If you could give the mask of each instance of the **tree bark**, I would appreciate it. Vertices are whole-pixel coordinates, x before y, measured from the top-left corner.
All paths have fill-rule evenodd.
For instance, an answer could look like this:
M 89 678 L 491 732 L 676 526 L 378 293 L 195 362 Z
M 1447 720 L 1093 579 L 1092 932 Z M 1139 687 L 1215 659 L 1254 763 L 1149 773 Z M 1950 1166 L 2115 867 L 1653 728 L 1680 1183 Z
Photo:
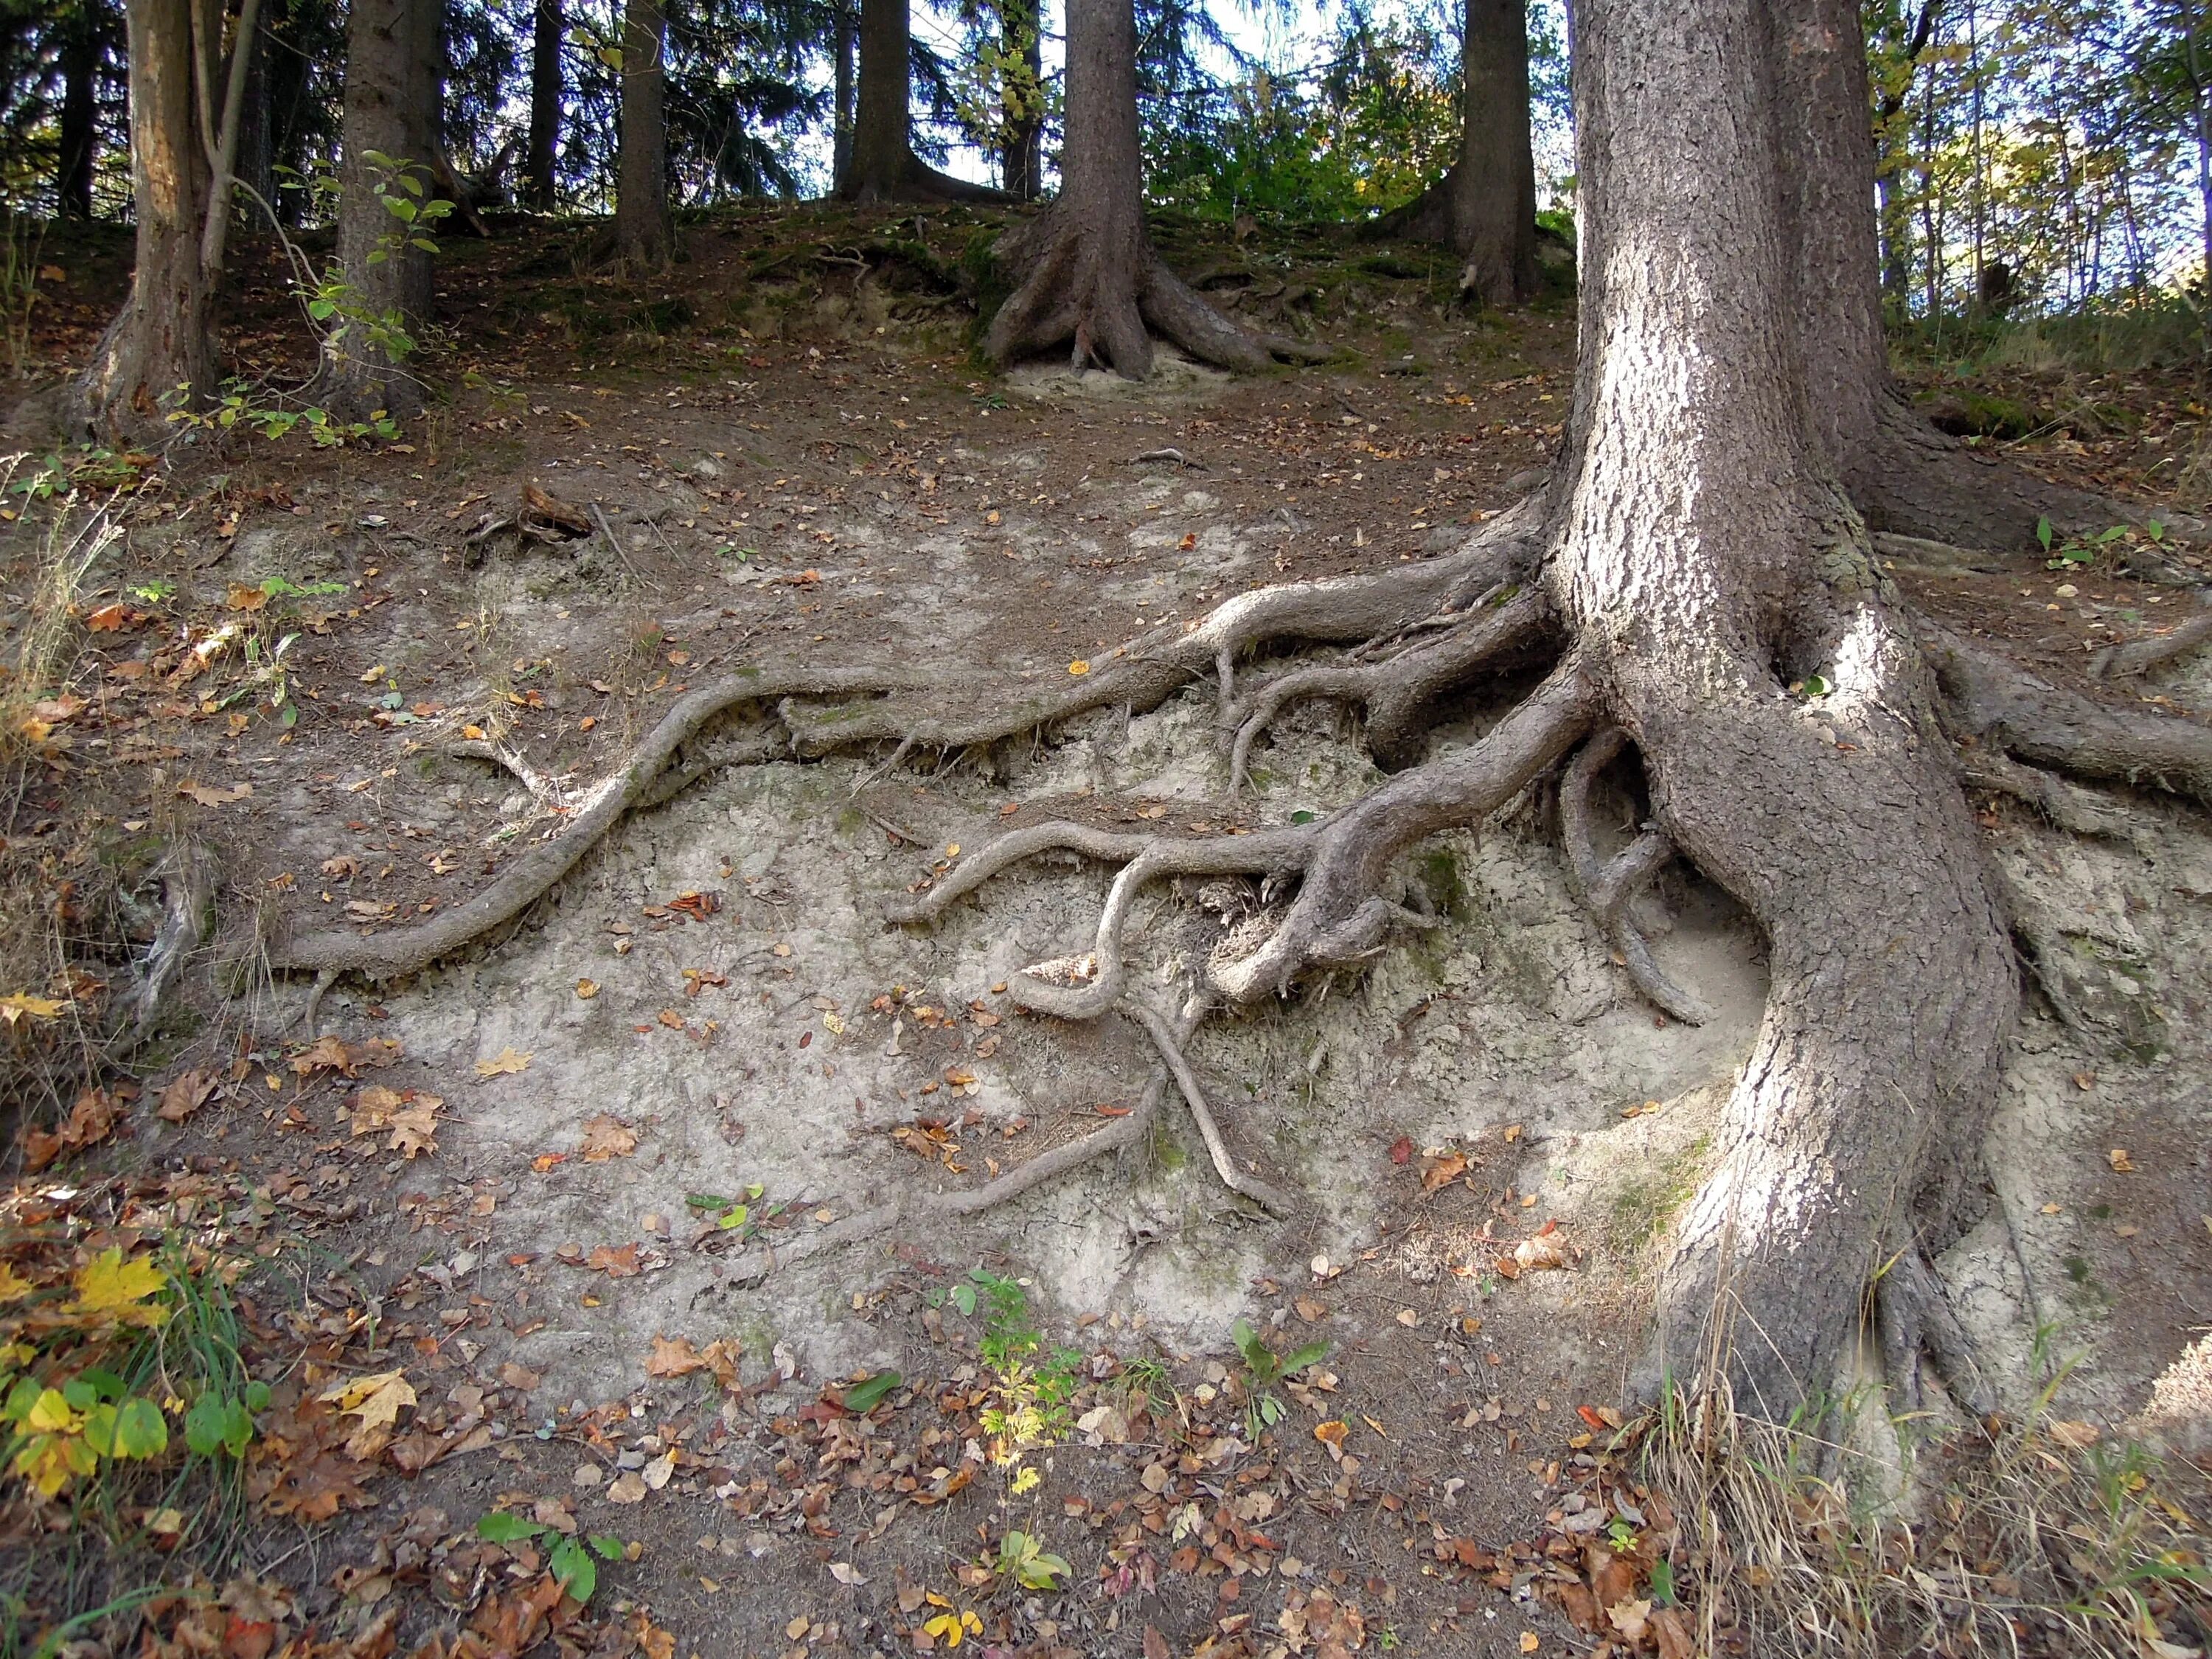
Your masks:
M 338 264 L 352 309 L 394 322 L 411 341 L 428 315 L 433 288 L 430 256 L 410 245 L 378 190 L 404 193 L 373 154 L 428 174 L 437 141 L 441 16 L 436 0 L 352 0 L 349 16 L 337 242 Z M 323 381 L 327 400 L 346 413 L 409 412 L 421 404 L 420 384 L 404 367 L 409 353 L 380 345 L 368 321 L 349 318 L 327 343 Z
M 865 203 L 925 201 L 989 201 L 1004 199 L 999 191 L 952 178 L 924 164 L 912 151 L 910 132 L 910 0 L 860 0 L 858 94 L 848 171 L 836 191 L 842 199 Z
M 674 230 L 669 191 L 665 110 L 665 18 L 657 0 L 627 0 L 624 16 L 619 167 L 616 222 L 617 253 L 625 268 L 641 272 L 665 271 L 674 258 Z
M 1642 749 L 1658 828 L 1753 915 L 1768 937 L 1772 986 L 1759 1037 L 1729 1101 L 1714 1170 L 1684 1215 L 1660 1293 L 1656 1366 L 1733 1380 L 1740 1404 L 1776 1419 L 1828 1387 L 1877 1268 L 1893 1253 L 1948 1243 L 1955 1199 L 1994 1101 L 1999 1042 L 2015 1012 L 2012 960 L 1970 814 L 1934 715 L 1931 676 L 1875 578 L 1864 526 L 1844 493 L 1827 444 L 1856 441 L 1873 424 L 1856 322 L 1875 296 L 1863 99 L 1852 131 L 1858 191 L 1827 225 L 1812 157 L 1840 132 L 1806 130 L 1806 78 L 1845 72 L 1818 0 L 1723 0 L 1690 8 L 1644 0 L 1587 0 L 1577 9 L 1577 95 L 1584 269 L 1581 354 L 1551 585 L 1614 718 Z M 1816 244 L 1831 258 L 1827 320 L 1815 325 L 1804 273 Z M 1816 669 L 1834 688 L 1815 719 L 1784 684 Z
M 854 142 L 856 53 L 857 41 L 854 0 L 834 0 L 833 42 L 834 59 L 832 191 L 841 197 L 846 192 L 851 173 Z
M 216 358 L 208 328 L 208 282 L 199 259 L 199 244 L 209 198 L 209 164 L 197 124 L 193 43 L 189 11 L 173 0 L 129 0 L 126 14 L 131 70 L 131 157 L 137 223 L 136 257 L 130 296 L 104 336 L 79 386 L 90 427 L 118 440 L 151 438 L 164 430 L 164 404 L 197 404 L 214 387 Z
M 94 0 L 81 0 L 62 19 L 59 57 L 64 91 L 58 115 L 58 204 L 61 217 L 90 219 L 97 139 L 96 81 L 105 42 L 103 8 Z
M 1466 259 L 1465 288 L 1484 304 L 1506 307 L 1527 300 L 1537 291 L 1535 189 L 1529 110 L 1529 85 L 1525 0 L 1467 0 L 1463 43 L 1464 106 L 1461 154 L 1444 177 L 1410 204 L 1376 222 L 1373 234 L 1405 236 L 1451 246 Z
M 1002 48 L 1006 60 L 1001 68 L 1001 119 L 999 137 L 1002 188 L 1012 199 L 1024 202 L 1035 199 L 1042 190 L 1042 142 L 1043 106 L 1041 49 L 1042 20 L 1036 0 L 1001 0 Z
M 1078 369 L 1098 361 L 1133 380 L 1147 378 L 1153 363 L 1150 325 L 1200 359 L 1232 368 L 1255 370 L 1268 366 L 1276 352 L 1295 353 L 1295 343 L 1256 336 L 1231 323 L 1166 269 L 1152 249 L 1144 221 L 1136 94 L 1133 0 L 1068 0 L 1066 74 L 1067 142 L 1062 152 L 1060 193 L 1042 213 L 1001 238 L 994 257 L 1019 283 L 991 319 L 983 344 L 988 356 L 1001 365 L 1070 344 Z
M 524 198 L 526 205 L 538 212 L 551 212 L 555 207 L 563 80 L 561 56 L 564 27 L 562 0 L 535 0 L 531 83 L 531 105 Z

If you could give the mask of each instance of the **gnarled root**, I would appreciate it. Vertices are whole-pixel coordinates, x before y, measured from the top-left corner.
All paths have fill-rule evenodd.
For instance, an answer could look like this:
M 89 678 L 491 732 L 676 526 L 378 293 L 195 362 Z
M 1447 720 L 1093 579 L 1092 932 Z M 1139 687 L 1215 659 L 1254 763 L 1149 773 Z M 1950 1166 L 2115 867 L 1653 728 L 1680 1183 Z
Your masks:
M 1224 723 L 1235 727 L 1231 747 L 1231 787 L 1239 790 L 1246 782 L 1251 744 L 1285 705 L 1305 697 L 1331 697 L 1366 705 L 1369 749 L 1387 764 L 1403 758 L 1413 740 L 1414 717 L 1427 702 L 1550 636 L 1552 615 L 1549 600 L 1540 589 L 1527 587 L 1496 605 L 1449 623 L 1443 632 L 1376 661 L 1328 663 L 1293 670 L 1268 681 L 1243 702 L 1224 711 Z
M 2103 648 L 2090 659 L 2090 673 L 2100 678 L 2117 678 L 2134 676 L 2185 655 L 2212 640 L 2212 605 L 2172 628 Z
M 1711 1015 L 1702 1004 L 1674 985 L 1658 967 L 1642 933 L 1628 911 L 1632 901 L 1675 856 L 1674 846 L 1661 831 L 1646 827 L 1626 849 L 1607 860 L 1598 857 L 1590 816 L 1590 793 L 1596 776 L 1618 757 L 1627 741 L 1625 731 L 1610 726 L 1593 736 L 1570 763 L 1560 787 L 1560 811 L 1570 884 L 1597 923 L 1616 960 L 1646 1000 L 1686 1024 L 1703 1024 Z
M 1917 627 L 1943 693 L 1955 733 L 1977 738 L 2021 759 L 2087 778 L 2153 784 L 2212 803 L 2212 729 L 2173 716 L 2111 707 L 2054 684 L 1960 635 L 1923 619 Z
M 1874 1286 L 1877 1334 L 1887 1373 L 1905 1411 L 1919 1413 L 1924 1407 L 1923 1381 L 1930 1367 L 1955 1401 L 1974 1417 L 1985 1418 L 1996 1410 L 1996 1401 L 1979 1367 L 1972 1340 L 1962 1326 L 1942 1284 L 1914 1243 L 1906 1243 L 1879 1273 Z

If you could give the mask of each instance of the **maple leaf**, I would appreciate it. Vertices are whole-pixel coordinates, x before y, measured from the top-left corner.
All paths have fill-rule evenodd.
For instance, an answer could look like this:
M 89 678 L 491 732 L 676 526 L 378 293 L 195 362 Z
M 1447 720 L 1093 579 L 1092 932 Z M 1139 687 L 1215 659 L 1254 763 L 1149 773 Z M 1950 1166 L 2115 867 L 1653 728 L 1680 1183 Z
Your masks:
M 30 1018 L 53 1019 L 60 1014 L 65 1004 L 61 1000 L 34 996 L 25 992 L 0 995 L 0 1024 L 11 1028 Z
M 610 1115 L 602 1114 L 587 1120 L 583 1127 L 584 1135 L 580 1149 L 586 1162 L 596 1163 L 632 1156 L 638 1144 L 636 1133 L 627 1124 Z
M 444 1104 L 441 1097 L 426 1094 L 410 1095 L 410 1103 L 391 1116 L 392 1135 L 387 1149 L 399 1152 L 410 1161 L 419 1154 L 436 1152 L 435 1133 L 438 1110 Z
M 36 1287 L 33 1282 L 19 1275 L 10 1263 L 0 1262 L 0 1304 L 20 1299 L 27 1295 Z
M 379 1039 L 349 1046 L 335 1036 L 326 1034 L 290 1060 L 293 1073 L 305 1079 L 321 1070 L 334 1070 L 349 1078 L 356 1077 L 363 1066 L 380 1069 L 392 1066 L 401 1056 L 402 1049 L 398 1042 Z
M 486 1079 L 502 1075 L 520 1073 L 527 1068 L 533 1056 L 529 1053 L 519 1052 L 510 1046 L 503 1048 L 499 1054 L 489 1060 L 479 1060 L 475 1064 L 475 1071 L 479 1079 Z
M 404 1108 L 405 1098 L 400 1092 L 380 1085 L 371 1085 L 357 1091 L 346 1115 L 352 1134 L 356 1136 L 380 1132 L 390 1126 L 395 1115 Z
M 27 1168 L 33 1171 L 40 1170 L 66 1152 L 77 1151 L 106 1139 L 121 1109 L 120 1102 L 107 1091 L 95 1089 L 86 1091 L 77 1098 L 67 1119 L 52 1132 L 26 1127 L 22 1138 Z
M 1431 1156 L 1425 1159 L 1421 1181 L 1423 1192 L 1432 1193 L 1458 1179 L 1467 1170 L 1468 1162 L 1464 1154 L 1455 1151 Z
M 646 1364 L 647 1376 L 662 1378 L 681 1376 L 708 1367 L 708 1361 L 701 1356 L 689 1338 L 669 1339 L 656 1332 Z
M 125 1261 L 120 1248 L 112 1247 L 93 1258 L 74 1277 L 78 1297 L 70 1311 L 107 1313 L 126 1322 L 158 1325 L 168 1318 L 171 1310 L 160 1304 L 147 1305 L 143 1299 L 167 1287 L 169 1276 L 149 1257 L 140 1256 Z

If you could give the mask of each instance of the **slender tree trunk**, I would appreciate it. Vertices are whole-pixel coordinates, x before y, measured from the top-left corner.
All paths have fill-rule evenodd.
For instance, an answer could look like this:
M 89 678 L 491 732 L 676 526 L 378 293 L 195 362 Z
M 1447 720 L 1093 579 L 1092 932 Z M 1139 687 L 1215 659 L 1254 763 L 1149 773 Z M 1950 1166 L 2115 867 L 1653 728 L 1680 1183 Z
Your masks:
M 1004 191 L 1016 201 L 1032 201 L 1042 191 L 1042 140 L 1043 103 L 1042 82 L 1041 19 L 1036 0 L 1001 0 L 1002 46 L 1006 60 L 1002 74 L 1000 144 Z
M 866 203 L 925 200 L 1003 200 L 997 191 L 954 179 L 925 165 L 912 151 L 909 125 L 910 49 L 910 0 L 860 0 L 858 94 L 848 171 L 837 192 L 842 198 Z
M 657 0 L 625 0 L 619 171 L 616 218 L 617 250 L 623 264 L 635 271 L 661 271 L 669 268 L 674 255 L 674 230 L 670 198 L 664 103 L 665 21 Z
M 248 43 L 247 72 L 234 168 L 234 178 L 265 203 L 275 204 L 269 42 L 278 9 L 264 0 L 259 19 Z M 250 197 L 245 197 L 234 210 L 241 225 L 266 224 L 262 207 Z
M 854 0 L 835 0 L 833 33 L 834 76 L 833 110 L 833 194 L 844 195 L 851 174 L 854 129 L 855 58 L 857 39 Z
M 354 312 L 332 337 L 325 354 L 325 380 L 331 401 L 349 413 L 409 412 L 421 404 L 420 384 L 404 366 L 408 353 L 378 339 L 381 327 L 393 326 L 411 343 L 427 319 L 433 286 L 429 254 L 411 246 L 378 189 L 403 194 L 388 171 L 369 158 L 374 152 L 428 174 L 437 139 L 441 9 L 434 0 L 352 0 L 349 17 L 337 258 Z
M 526 205 L 538 212 L 552 212 L 556 202 L 556 170 L 563 91 L 561 53 L 565 25 L 561 0 L 535 0 L 531 88 L 531 104 L 525 197 Z
M 96 80 L 100 66 L 104 33 L 95 0 L 82 0 L 64 18 L 59 57 L 64 89 L 58 117 L 58 199 L 62 217 L 90 219 L 97 137 Z
M 1531 132 L 1525 0 L 1467 0 L 1463 46 L 1464 107 L 1461 154 L 1446 176 L 1413 203 L 1376 222 L 1373 234 L 1435 241 L 1453 247 L 1466 261 L 1464 287 L 1485 305 L 1511 306 L 1528 298 L 1537 291 L 1534 176 Z
M 103 337 L 80 387 L 89 425 L 116 438 L 153 436 L 165 428 L 165 402 L 197 403 L 214 387 L 216 359 L 208 330 L 208 282 L 199 261 L 199 242 L 209 203 L 209 164 L 197 125 L 193 41 L 189 13 L 173 0 L 129 0 L 126 13 L 131 70 L 131 155 L 137 228 L 136 258 L 130 296 Z
M 994 257 L 1019 283 L 994 317 L 986 333 L 985 352 L 1000 364 L 1070 345 L 1079 370 L 1097 361 L 1135 380 L 1149 376 L 1153 356 L 1147 324 L 1197 357 L 1232 368 L 1266 368 L 1273 355 L 1308 355 L 1296 343 L 1252 334 L 1227 319 L 1167 270 L 1152 248 L 1144 219 L 1136 94 L 1135 36 L 1133 0 L 1069 0 L 1067 9 L 1066 124 L 1060 194 L 1042 213 L 1001 238 Z

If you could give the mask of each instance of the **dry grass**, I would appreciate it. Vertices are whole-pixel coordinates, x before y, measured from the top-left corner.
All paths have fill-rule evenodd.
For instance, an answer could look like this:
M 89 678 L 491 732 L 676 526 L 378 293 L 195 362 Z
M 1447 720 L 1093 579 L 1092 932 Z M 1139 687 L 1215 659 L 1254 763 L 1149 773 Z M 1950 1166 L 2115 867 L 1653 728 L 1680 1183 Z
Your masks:
M 2066 1656 L 2068 1659 L 2185 1659 L 2203 1654 L 2212 1631 L 2212 1577 L 2207 1576 L 2201 1495 L 2187 1486 L 2199 1473 L 2051 1414 L 2052 1384 L 2019 1421 L 1991 1421 L 1911 1445 L 1903 1472 L 1836 1436 L 1848 1408 L 1779 1428 L 1737 1413 L 1725 1387 L 1668 1396 L 1641 1428 L 1644 1478 L 1674 1501 L 1682 1531 L 1674 1553 L 1676 1594 L 1698 1621 L 1701 1652 L 1806 1656 Z M 1909 1442 L 1921 1424 L 1899 1424 Z

